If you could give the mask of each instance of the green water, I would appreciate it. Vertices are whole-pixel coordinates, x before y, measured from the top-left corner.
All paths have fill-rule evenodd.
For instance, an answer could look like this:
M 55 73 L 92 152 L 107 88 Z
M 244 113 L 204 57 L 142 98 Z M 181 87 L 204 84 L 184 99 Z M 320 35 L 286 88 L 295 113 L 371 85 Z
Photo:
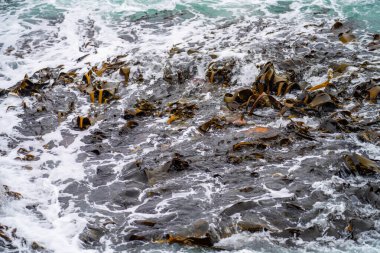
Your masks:
M 380 0 L 355 1 L 351 0 L 294 0 L 262 1 L 258 0 L 244 1 L 240 0 L 236 1 L 231 1 L 205 0 L 201 1 L 191 0 L 179 0 L 175 1 L 161 0 L 115 0 L 99 1 L 101 0 L 87 1 L 58 0 L 45 3 L 42 1 L 34 1 L 19 0 L 17 1 L 0 1 L 0 13 L 6 15 L 21 9 L 18 19 L 33 23 L 38 23 L 38 20 L 46 20 L 55 23 L 63 20 L 65 11 L 68 12 L 73 8 L 84 8 L 84 13 L 90 10 L 95 15 L 99 14 L 105 17 L 110 18 L 117 22 L 128 16 L 131 20 L 135 20 L 145 15 L 156 15 L 164 10 L 168 11 L 179 12 L 188 12 L 187 18 L 191 18 L 195 15 L 206 18 L 223 18 L 232 19 L 243 16 L 247 17 L 254 16 L 264 17 L 268 15 L 272 16 L 281 15 L 297 16 L 302 15 L 307 19 L 311 20 L 316 17 L 325 17 L 331 20 L 338 19 L 345 19 L 357 24 L 366 31 L 375 33 L 380 31 Z

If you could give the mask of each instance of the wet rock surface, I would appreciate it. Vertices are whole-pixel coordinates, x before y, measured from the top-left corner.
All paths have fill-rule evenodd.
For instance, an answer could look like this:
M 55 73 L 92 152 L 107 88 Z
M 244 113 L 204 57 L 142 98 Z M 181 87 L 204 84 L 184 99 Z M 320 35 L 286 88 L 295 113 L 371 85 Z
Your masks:
M 59 158 L 36 169 L 46 170 L 47 176 L 60 166 L 62 148 L 68 148 L 78 145 L 72 152 L 84 175 L 81 180 L 66 180 L 60 193 L 60 205 L 63 211 L 73 208 L 89 222 L 79 236 L 84 248 L 102 250 L 109 246 L 115 251 L 129 250 L 137 253 L 148 244 L 175 244 L 213 248 L 220 241 L 239 233 L 265 234 L 271 242 L 286 247 L 302 247 L 308 242 L 333 242 L 338 239 L 358 240 L 363 234 L 380 232 L 376 222 L 380 219 L 379 158 L 379 140 L 380 122 L 378 92 L 380 71 L 375 63 L 367 59 L 380 59 L 374 40 L 368 52 L 347 32 L 343 23 L 335 23 L 332 28 L 326 24 L 312 29 L 310 33 L 294 35 L 269 26 L 275 21 L 268 20 L 250 24 L 253 30 L 246 29 L 246 23 L 229 25 L 214 29 L 215 38 L 209 42 L 218 41 L 224 29 L 231 29 L 236 35 L 225 44 L 219 44 L 217 50 L 240 49 L 242 56 L 219 58 L 207 45 L 184 43 L 181 48 L 173 47 L 164 59 L 151 55 L 137 55 L 139 68 L 129 69 L 121 56 L 80 72 L 64 73 L 57 69 L 45 69 L 34 74 L 2 94 L 1 100 L 16 93 L 23 101 L 20 117 L 21 121 L 15 129 L 20 135 L 12 141 L 20 162 L 38 164 L 39 156 Z M 249 86 L 239 83 L 237 78 L 242 68 L 249 65 L 257 74 Z M 0 248 L 7 249 L 13 247 L 8 228 L 0 225 Z M 257 32 L 272 35 L 270 40 L 248 43 L 244 40 Z M 19 150 L 30 139 L 38 140 L 45 149 Z M 6 197 L 16 201 L 23 195 L 5 188 Z M 307 83 L 307 79 L 313 76 L 328 80 L 321 83 Z M 28 242 L 31 249 L 45 251 L 37 242 Z M 348 62 L 348 69 L 334 67 L 329 73 L 329 66 Z M 44 143 L 52 133 L 60 136 L 50 142 Z M 250 63 L 265 60 L 257 69 Z M 154 78 L 145 74 L 149 68 L 153 68 Z

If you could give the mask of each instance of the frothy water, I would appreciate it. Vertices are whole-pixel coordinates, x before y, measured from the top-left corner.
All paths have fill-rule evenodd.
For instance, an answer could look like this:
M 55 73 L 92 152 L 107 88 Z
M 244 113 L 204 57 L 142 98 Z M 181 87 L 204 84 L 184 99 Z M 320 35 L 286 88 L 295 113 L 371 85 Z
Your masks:
M 332 0 L 265 1 L 253 0 L 209 0 L 205 1 L 183 0 L 135 0 L 79 1 L 63 0 L 39 1 L 0 1 L 0 88 L 8 88 L 40 69 L 61 67 L 64 72 L 75 69 L 82 76 L 91 67 L 119 56 L 131 66 L 131 76 L 136 77 L 141 70 L 144 76 L 144 83 L 132 82 L 122 90 L 120 101 L 110 106 L 103 105 L 94 109 L 105 113 L 106 122 L 95 122 L 90 131 L 78 131 L 72 128 L 77 115 L 84 115 L 92 109 L 86 96 L 69 86 L 60 87 L 51 92 L 62 104 L 51 104 L 51 110 L 61 111 L 71 100 L 77 104 L 76 110 L 61 122 L 55 116 L 27 118 L 25 108 L 37 109 L 42 101 L 37 97 L 3 96 L 0 101 L 0 185 L 8 185 L 11 191 L 22 193 L 22 198 L 18 200 L 9 199 L 4 192 L 0 192 L 0 225 L 18 229 L 12 243 L 16 248 L 6 248 L 6 252 L 29 252 L 34 241 L 48 252 L 218 252 L 222 250 L 239 253 L 274 252 L 377 252 L 380 246 L 379 209 L 370 204 L 362 204 L 353 192 L 350 196 L 338 190 L 351 184 L 351 192 L 369 183 L 378 184 L 380 179 L 351 178 L 343 179 L 335 175 L 338 166 L 333 162 L 337 156 L 353 151 L 363 152 L 374 160 L 380 160 L 379 145 L 360 142 L 355 134 L 344 136 L 344 141 L 336 134 L 312 144 L 305 141 L 293 148 L 272 149 L 282 160 L 262 161 L 235 167 L 220 158 L 225 156 L 224 147 L 250 128 L 227 129 L 227 133 L 213 133 L 211 141 L 199 133 L 196 126 L 217 114 L 225 114 L 221 98 L 225 92 L 231 92 L 237 88 L 250 86 L 259 72 L 256 66 L 277 58 L 290 58 L 302 55 L 307 39 L 316 35 L 316 40 L 310 42 L 315 50 L 344 51 L 338 60 L 347 60 L 353 65 L 342 78 L 347 78 L 361 68 L 355 62 L 374 61 L 373 77 L 379 77 L 379 52 L 367 53 L 364 48 L 373 34 L 380 31 L 380 0 Z M 199 219 L 210 221 L 210 227 L 216 230 L 220 213 L 240 202 L 258 203 L 263 206 L 263 215 L 281 214 L 281 203 L 287 203 L 295 198 L 304 199 L 314 217 L 306 222 L 299 221 L 300 226 L 309 227 L 316 225 L 328 227 L 330 219 L 345 217 L 347 209 L 365 220 L 375 216 L 375 229 L 360 234 L 355 240 L 333 239 L 326 233 L 315 241 L 297 240 L 294 245 L 288 245 L 283 238 L 275 239 L 267 232 L 252 233 L 238 232 L 220 239 L 213 249 L 145 242 L 140 244 L 128 239 L 131 234 L 155 233 L 149 228 L 141 230 L 135 223 L 142 220 L 157 220 L 157 233 L 168 233 Z M 196 115 L 188 124 L 173 126 L 167 124 L 168 117 L 141 120 L 131 136 L 121 137 L 113 132 L 125 124 L 125 120 L 115 116 L 134 104 L 135 100 L 146 96 L 163 98 L 164 104 L 184 97 L 187 101 L 199 103 L 202 113 Z M 192 161 L 193 171 L 173 178 L 157 178 L 158 182 L 141 182 L 134 164 L 141 159 L 150 166 L 162 166 L 177 151 Z M 233 73 L 234 86 L 221 89 L 204 87 L 207 67 L 214 54 L 221 60 L 235 59 L 237 66 Z M 336 20 L 342 20 L 354 27 L 358 42 L 346 45 L 331 41 L 327 31 Z M 191 77 L 184 85 L 168 89 L 161 82 L 168 67 L 174 71 L 188 69 Z M 325 80 L 327 63 L 322 61 L 302 74 L 306 82 L 316 84 Z M 281 128 L 290 123 L 290 118 L 277 118 L 272 120 L 253 118 L 248 124 Z M 367 104 L 357 114 L 366 119 L 378 117 L 379 106 Z M 291 176 L 301 187 L 276 181 L 275 174 Z M 309 117 L 298 119 L 316 130 L 320 122 Z M 360 73 L 351 80 L 355 85 L 368 80 L 368 73 Z M 235 213 L 230 215 L 232 226 L 247 218 Z M 23 156 L 21 148 L 38 159 L 32 161 L 16 159 Z M 113 82 L 123 82 L 122 76 L 114 74 L 102 80 Z M 254 186 L 252 196 L 237 189 Z M 304 168 L 319 171 L 306 179 Z M 86 230 L 92 235 L 85 237 L 95 240 L 86 244 L 83 235 Z M 262 176 L 256 180 L 249 177 L 254 171 Z M 96 234 L 95 223 L 101 227 L 98 240 Z M 274 115 L 273 111 L 263 109 L 263 114 Z M 302 149 L 312 150 L 306 155 L 300 155 Z M 189 49 L 201 54 L 198 58 Z M 356 59 L 344 58 L 354 54 Z M 355 106 L 348 104 L 344 108 L 349 109 Z M 98 136 L 96 130 L 105 132 Z
M 323 17 L 327 23 L 337 19 L 347 20 L 353 22 L 367 32 L 374 33 L 380 30 L 378 19 L 380 9 L 378 0 L 356 1 L 337 0 L 261 1 L 256 0 L 242 1 L 193 1 L 189 0 L 143 1 L 71 1 L 67 0 L 55 1 L 4 1 L 0 1 L 0 50 L 1 54 L 0 71 L 0 88 L 6 88 L 13 85 L 22 78 L 25 73 L 30 73 L 47 66 L 54 67 L 64 64 L 67 69 L 76 67 L 75 60 L 90 52 L 85 62 L 100 62 L 109 57 L 120 54 L 137 47 L 141 50 L 163 52 L 167 51 L 170 47 L 191 37 L 195 38 L 203 35 L 208 29 L 226 20 L 253 19 L 260 17 L 269 17 L 282 20 L 299 20 L 300 24 L 304 22 L 314 22 L 316 17 Z M 176 20 L 176 25 L 165 29 L 164 21 L 169 19 Z M 137 20 L 147 20 L 152 23 L 151 27 L 138 24 Z

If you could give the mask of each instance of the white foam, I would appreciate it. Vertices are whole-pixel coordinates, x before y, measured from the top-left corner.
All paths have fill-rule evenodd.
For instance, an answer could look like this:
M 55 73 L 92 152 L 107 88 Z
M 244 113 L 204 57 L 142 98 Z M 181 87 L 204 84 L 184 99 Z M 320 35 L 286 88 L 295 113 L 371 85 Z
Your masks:
M 83 229 L 87 222 L 83 217 L 79 217 L 78 214 L 69 209 L 63 211 L 60 206 L 59 197 L 59 190 L 64 189 L 64 184 L 58 183 L 68 179 L 79 180 L 83 179 L 84 174 L 82 165 L 76 162 L 77 151 L 82 144 L 79 140 L 81 135 L 70 145 L 67 148 L 61 147 L 54 148 L 48 151 L 42 146 L 49 141 L 54 141 L 57 143 L 62 140 L 59 130 L 65 126 L 60 126 L 57 131 L 46 135 L 41 138 L 30 138 L 22 143 L 20 146 L 12 150 L 3 145 L 8 143 L 6 139 L 1 139 L 2 148 L 7 151 L 7 155 L 0 157 L 0 163 L 3 167 L 0 171 L 0 185 L 8 185 L 11 191 L 21 192 L 23 198 L 20 200 L 14 200 L 1 206 L 0 215 L 3 224 L 17 228 L 17 235 L 24 238 L 30 243 L 36 241 L 41 245 L 56 252 L 85 252 L 81 248 L 78 236 Z M 2 117 L 2 136 L 16 137 L 19 134 L 12 128 L 20 124 L 21 120 L 17 116 L 20 111 L 22 99 L 12 96 L 8 96 L 1 104 L 0 108 L 3 112 L 0 117 Z M 28 150 L 31 146 L 34 149 L 30 152 L 40 160 L 27 162 L 15 160 L 15 158 L 22 155 L 17 154 L 18 148 L 24 148 Z M 59 162 L 58 166 L 52 169 L 45 168 L 44 164 L 46 161 Z M 37 213 L 25 208 L 28 205 L 36 206 Z M 16 106 L 16 109 L 10 109 L 6 112 L 7 106 Z M 19 241 L 19 248 L 23 248 Z M 25 168 L 26 164 L 31 170 Z

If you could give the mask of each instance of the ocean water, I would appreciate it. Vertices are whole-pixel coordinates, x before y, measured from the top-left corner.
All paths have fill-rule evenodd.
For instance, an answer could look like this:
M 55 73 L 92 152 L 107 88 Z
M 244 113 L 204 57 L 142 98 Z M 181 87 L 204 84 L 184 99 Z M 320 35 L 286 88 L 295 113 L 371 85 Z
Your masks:
M 271 45 L 285 40 L 297 44 L 295 37 L 301 34 L 306 38 L 316 35 L 318 26 L 327 30 L 338 20 L 350 24 L 358 41 L 343 48 L 357 56 L 356 61 L 374 61 L 374 77 L 379 77 L 379 53 L 368 54 L 365 48 L 374 34 L 380 32 L 380 0 L 201 0 L 83 0 L 79 1 L 67 0 L 0 0 L 0 88 L 5 90 L 41 68 L 61 66 L 63 71 L 75 69 L 80 75 L 86 73 L 90 67 L 121 55 L 131 66 L 132 74 L 142 70 L 147 81 L 143 86 L 133 83 L 125 89 L 123 101 L 112 109 L 119 111 L 132 104 L 129 99 L 154 94 L 159 90 L 155 81 L 163 77 L 163 67 L 170 65 L 180 68 L 187 57 L 177 56 L 167 59 L 174 47 L 198 50 L 205 54 L 217 54 L 220 59 L 235 58 L 241 62 L 234 78 L 239 87 L 249 86 L 260 71 L 255 66 L 269 61 L 264 51 L 248 53 L 262 45 L 266 45 L 273 59 L 278 54 L 291 57 L 297 55 L 296 49 L 271 49 Z M 32 252 L 31 243 L 36 242 L 44 247 L 43 252 L 73 253 L 80 252 L 182 252 L 186 253 L 211 252 L 253 253 L 260 252 L 365 252 L 372 253 L 380 252 L 380 220 L 375 220 L 375 230 L 366 232 L 355 240 L 323 238 L 309 242 L 297 241 L 298 245 L 287 246 L 282 240 L 275 240 L 266 232 L 254 234 L 243 232 L 221 239 L 213 249 L 154 243 L 124 244 L 123 239 L 128 229 L 133 230 L 133 222 L 145 218 L 168 219 L 177 209 L 187 213 L 178 226 L 189 225 L 190 221 L 204 216 L 211 219 L 236 200 L 249 200 L 246 196 L 231 196 L 228 187 L 207 173 L 191 174 L 181 179 L 184 187 L 174 179 L 160 185 L 139 189 L 138 201 L 122 209 L 106 201 L 115 197 L 111 190 L 124 187 L 124 165 L 140 158 L 149 159 L 167 144 L 186 152 L 188 139 L 198 155 L 203 156 L 211 152 L 194 127 L 169 129 L 165 118 L 145 124 L 146 131 L 100 161 L 83 155 L 87 144 L 84 140 L 89 132 L 72 130 L 73 115 L 50 131 L 28 135 L 19 129 L 31 127 L 22 116 L 24 112 L 22 104 L 33 105 L 39 101 L 34 98 L 22 98 L 11 95 L 0 99 L 0 185 L 7 185 L 13 191 L 22 193 L 23 199 L 9 200 L 0 186 L 0 224 L 17 229 L 17 237 L 13 243 L 17 248 L 0 248 L 5 252 Z M 333 187 L 349 182 L 356 188 L 368 183 L 363 179 L 344 180 L 330 175 L 326 180 L 308 183 L 308 188 L 325 193 L 330 198 L 314 205 L 313 210 L 320 213 L 309 224 L 324 224 L 329 214 L 344 216 L 344 211 L 353 209 Z M 290 173 L 298 173 L 307 159 L 320 158 L 324 167 L 337 154 L 347 152 L 352 148 L 366 153 L 376 160 L 380 160 L 379 146 L 359 142 L 356 136 L 350 135 L 347 141 L 350 145 L 328 146 L 329 150 L 318 150 L 309 157 L 296 157 L 287 163 L 274 165 L 270 170 L 282 169 Z M 202 101 L 218 109 L 222 106 L 214 100 L 213 91 L 197 88 L 204 78 L 208 62 L 202 57 L 191 59 L 191 63 L 196 65 L 197 73 L 188 87 L 184 87 L 184 94 L 199 92 Z M 118 221 L 118 227 L 93 245 L 84 244 L 81 236 L 88 223 L 101 221 L 105 224 L 109 219 Z M 106 185 L 110 190 L 104 197 L 93 176 L 98 166 L 111 163 L 113 176 Z M 261 184 L 266 191 L 250 200 L 286 199 L 295 196 L 288 188 L 272 190 Z M 304 73 L 307 83 L 318 84 L 326 79 L 326 67 L 321 63 Z M 353 200 L 356 214 L 367 218 L 379 216 L 380 211 L 369 205 L 359 205 Z M 147 197 L 149 191 L 171 189 L 170 196 L 152 204 Z M 92 108 L 78 92 L 70 95 L 77 98 L 76 114 L 84 114 Z M 19 147 L 30 150 L 39 160 L 27 162 L 14 159 L 20 156 Z M 377 117 L 378 107 L 366 106 L 359 116 L 371 118 Z M 278 128 L 290 122 L 286 119 L 280 119 L 260 124 Z M 342 47 L 339 41 L 330 42 L 330 35 L 323 33 L 319 39 L 329 45 Z M 226 165 L 217 173 L 231 175 L 235 172 Z M 357 84 L 368 79 L 363 73 L 353 81 Z M 164 140 L 159 131 L 167 131 L 173 135 Z M 304 121 L 312 127 L 319 124 L 306 117 Z M 197 217 L 191 216 L 198 205 L 202 208 Z M 126 122 L 115 119 L 113 123 L 118 126 Z M 47 143 L 57 144 L 47 151 Z M 241 171 L 252 172 L 252 168 L 248 166 Z M 191 208 L 184 208 L 191 198 Z M 63 88 L 62 93 L 68 92 L 70 88 Z M 206 120 L 201 116 L 193 121 Z M 379 179 L 375 178 L 372 182 L 379 184 Z M 350 71 L 354 72 L 359 68 L 353 67 Z M 101 123 L 93 127 L 101 129 Z M 240 177 L 237 183 L 244 183 Z M 156 211 L 151 213 L 143 208 Z
M 2 0 L 0 4 L 0 50 L 1 54 L 0 71 L 0 87 L 5 88 L 15 84 L 26 73 L 30 73 L 47 66 L 56 66 L 64 64 L 69 68 L 72 62 L 87 53 L 91 53 L 87 61 L 98 62 L 115 55 L 124 53 L 130 48 L 143 43 L 145 50 L 153 50 L 164 51 L 176 44 L 191 37 L 199 36 L 212 27 L 228 20 L 255 19 L 262 17 L 268 17 L 281 20 L 299 20 L 300 25 L 304 22 L 317 22 L 318 18 L 330 23 L 340 19 L 354 23 L 357 28 L 366 33 L 375 33 L 380 30 L 380 26 L 378 18 L 380 14 L 380 5 L 378 0 L 357 1 L 353 0 L 311 0 L 283 1 L 278 0 L 260 1 L 256 0 L 218 1 L 165 0 L 159 1 L 71 1 L 67 0 L 55 1 L 8 1 Z M 158 30 L 164 19 L 178 19 L 175 25 L 169 28 L 164 28 L 160 36 L 156 36 L 153 24 L 156 23 Z M 143 28 L 135 21 L 145 19 L 152 23 L 152 28 L 147 27 Z

